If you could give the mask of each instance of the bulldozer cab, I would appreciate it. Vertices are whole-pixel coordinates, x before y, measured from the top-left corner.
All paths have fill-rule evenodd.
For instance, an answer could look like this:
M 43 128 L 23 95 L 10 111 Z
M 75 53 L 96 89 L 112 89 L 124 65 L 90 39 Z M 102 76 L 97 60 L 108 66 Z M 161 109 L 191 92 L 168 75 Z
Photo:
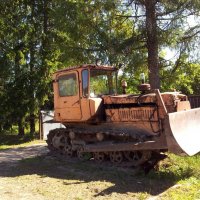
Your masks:
M 113 94 L 116 93 L 116 77 L 113 71 L 102 70 L 92 69 L 90 71 L 90 82 L 89 86 L 90 90 L 90 97 L 100 97 L 103 95 Z
M 93 121 L 100 121 L 104 118 L 102 96 L 116 93 L 116 73 L 117 69 L 109 66 L 84 65 L 84 66 L 73 67 L 58 71 L 53 76 L 54 99 L 55 119 L 57 121 L 65 123 L 70 122 Z

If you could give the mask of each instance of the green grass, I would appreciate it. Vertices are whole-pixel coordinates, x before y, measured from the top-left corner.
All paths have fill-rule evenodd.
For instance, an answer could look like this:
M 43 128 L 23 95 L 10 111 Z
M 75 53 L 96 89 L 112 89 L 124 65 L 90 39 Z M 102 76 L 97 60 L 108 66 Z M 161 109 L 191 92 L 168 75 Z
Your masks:
M 42 144 L 46 142 L 39 140 L 36 139 L 25 143 L 24 143 L 13 145 L 0 145 L 0 150 L 3 150 L 13 148 L 24 147 L 37 144 Z
M 193 176 L 186 179 L 178 181 L 176 187 L 173 188 L 173 187 L 169 189 L 170 190 L 163 195 L 163 199 L 169 199 L 180 200 L 178 199 L 185 200 L 189 200 L 200 199 L 200 180 Z
M 192 157 L 181 157 L 171 154 L 165 160 L 161 161 L 157 170 L 152 170 L 148 175 L 144 175 L 142 170 L 135 172 L 129 169 L 125 170 L 115 167 L 107 167 L 95 164 L 91 161 L 85 162 L 75 161 L 77 162 L 69 162 L 62 157 L 47 159 L 43 157 L 39 157 L 23 160 L 20 165 L 18 171 L 21 171 L 26 174 L 31 174 L 30 171 L 33 170 L 35 174 L 35 169 L 40 165 L 39 170 L 36 170 L 37 174 L 41 174 L 46 177 L 51 177 L 56 178 L 59 182 L 63 180 L 64 184 L 60 189 L 61 191 L 67 189 L 69 185 L 77 182 L 79 186 L 84 188 L 86 183 L 88 190 L 94 190 L 98 193 L 98 197 L 103 195 L 109 199 L 118 199 L 116 197 L 128 199 L 132 197 L 134 199 L 144 200 L 155 196 L 159 199 L 168 200 L 191 200 L 200 199 L 200 154 Z M 84 199 L 84 196 L 78 196 L 77 199 Z M 92 183 L 96 184 L 94 189 L 92 185 Z M 73 187 L 76 188 L 76 183 Z
M 168 154 L 168 158 L 160 162 L 157 169 L 151 171 L 148 175 L 144 175 L 143 171 L 133 171 L 121 169 L 114 167 L 107 167 L 95 164 L 91 161 L 87 162 L 82 162 L 76 161 L 70 162 L 61 157 L 38 157 L 25 159 L 21 161 L 15 173 L 18 180 L 22 179 L 22 185 L 25 177 L 28 185 L 30 180 L 30 182 L 34 182 L 34 177 L 36 184 L 41 179 L 49 178 L 48 183 L 50 186 L 49 190 L 41 188 L 39 188 L 41 194 L 49 197 L 51 189 L 55 188 L 59 194 L 66 190 L 66 194 L 77 194 L 76 199 L 85 199 L 85 195 L 89 197 L 101 198 L 105 196 L 105 199 L 137 199 L 142 200 L 150 198 L 155 195 L 158 199 L 171 200 L 191 200 L 200 199 L 200 154 L 192 157 L 182 157 L 172 154 Z M 15 134 L 14 135 L 4 134 L 0 134 L 0 149 L 26 146 L 34 144 L 42 142 L 35 139 L 27 133 L 24 137 L 20 137 Z M 76 188 L 79 187 L 84 191 L 84 196 L 77 192 L 81 189 Z M 35 186 L 38 191 L 37 184 L 36 186 Z
M 174 178 L 178 180 L 187 178 L 193 176 L 200 179 L 200 154 L 190 157 L 183 157 L 177 156 L 173 154 L 169 154 L 167 159 L 161 163 L 159 171 L 160 173 L 164 172 L 168 174 L 172 174 Z
M 64 182 L 59 191 L 66 190 L 71 193 L 69 185 L 73 185 L 75 182 L 73 189 L 76 189 L 77 185 L 85 189 L 85 183 L 88 190 L 88 195 L 90 196 L 94 189 L 98 196 L 96 197 L 105 196 L 105 199 L 115 199 L 119 198 L 144 200 L 155 196 L 159 199 L 170 200 L 189 200 L 200 199 L 200 155 L 189 157 L 179 157 L 169 153 L 169 157 L 159 164 L 159 169 L 151 171 L 147 176 L 140 170 L 135 173 L 134 170 L 122 169 L 110 166 L 110 167 L 94 164 L 92 161 L 84 162 L 77 161 L 69 162 L 62 157 L 47 159 L 43 157 L 39 157 L 23 160 L 20 165 L 18 171 L 22 171 L 22 174 L 30 174 L 32 170 L 45 177 L 53 177 L 59 182 Z M 78 196 L 77 199 L 85 199 L 84 196 Z M 40 169 L 34 170 L 39 167 Z
M 0 133 L 0 150 L 3 149 L 13 148 L 18 147 L 22 147 L 27 146 L 32 144 L 36 144 L 42 142 L 44 142 L 36 139 L 35 140 L 35 136 L 27 133 L 23 136 L 20 136 L 15 133 Z
M 183 157 L 177 156 L 173 154 L 169 154 L 167 159 L 166 159 L 160 163 L 159 170 L 157 171 L 153 171 L 147 176 L 150 178 L 154 180 L 162 180 L 164 181 L 169 180 L 174 183 L 169 189 L 165 191 L 161 197 L 161 199 L 177 200 L 181 199 L 182 200 L 189 200 L 200 199 L 200 155 L 196 155 L 191 157 Z

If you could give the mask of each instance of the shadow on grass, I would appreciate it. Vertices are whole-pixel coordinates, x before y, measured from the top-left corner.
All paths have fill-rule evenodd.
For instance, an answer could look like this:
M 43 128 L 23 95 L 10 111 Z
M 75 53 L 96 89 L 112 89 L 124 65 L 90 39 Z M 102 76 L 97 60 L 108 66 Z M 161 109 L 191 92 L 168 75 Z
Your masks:
M 111 166 L 110 164 L 106 165 L 106 163 L 102 164 L 98 164 L 93 161 L 82 162 L 77 160 L 78 159 L 67 160 L 61 156 L 62 157 L 54 157 L 46 155 L 47 156 L 40 156 L 38 157 L 25 159 L 19 162 L 18 165 L 12 168 L 5 173 L 5 171 L 0 170 L 0 176 L 9 177 L 17 177 L 25 175 L 31 175 L 36 174 L 42 177 L 50 177 L 59 179 L 63 181 L 63 186 L 64 185 L 87 183 L 93 181 L 105 181 L 113 183 L 113 186 L 109 187 L 102 191 L 97 193 L 94 197 L 101 196 L 105 196 L 110 194 L 114 192 L 124 194 L 128 192 L 136 193 L 140 192 L 145 193 L 152 195 L 158 195 L 174 185 L 180 178 L 185 178 L 191 174 L 187 173 L 189 172 L 181 174 L 186 177 L 179 176 L 171 172 L 151 171 L 148 175 L 144 175 L 144 174 L 140 169 L 122 168 Z M 67 180 L 72 180 L 72 183 L 71 183 Z
M 4 134 L 0 133 L 0 145 L 15 145 L 22 144 L 26 142 L 32 141 L 34 138 L 34 136 L 30 134 L 25 134 L 24 136 L 20 136 L 15 134 Z

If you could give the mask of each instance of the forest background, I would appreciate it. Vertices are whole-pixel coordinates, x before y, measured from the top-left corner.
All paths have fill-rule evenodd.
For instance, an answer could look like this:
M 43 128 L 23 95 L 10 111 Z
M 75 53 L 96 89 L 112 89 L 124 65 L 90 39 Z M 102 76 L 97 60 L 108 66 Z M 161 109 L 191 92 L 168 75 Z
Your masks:
M 53 99 L 51 79 L 53 71 L 66 67 L 87 63 L 94 63 L 98 59 L 104 64 L 121 67 L 122 74 L 120 75 L 119 80 L 125 79 L 128 84 L 128 92 L 136 92 L 140 73 L 144 72 L 153 88 L 159 88 L 163 91 L 171 91 L 175 89 L 189 95 L 200 94 L 200 64 L 199 60 L 200 14 L 200 2 L 196 0 L 120 0 L 9 0 L 5 1 L 0 0 L 0 103 L 0 131 L 10 130 L 13 126 L 18 127 L 18 133 L 22 136 L 27 128 L 31 134 L 35 134 L 36 121 L 40 109 L 45 107 Z

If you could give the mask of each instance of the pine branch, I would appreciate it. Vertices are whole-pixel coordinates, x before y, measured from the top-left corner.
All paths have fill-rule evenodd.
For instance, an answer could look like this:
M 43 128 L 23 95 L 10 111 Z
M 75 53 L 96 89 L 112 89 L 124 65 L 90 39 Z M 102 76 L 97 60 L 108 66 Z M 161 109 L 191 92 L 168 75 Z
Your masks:
M 182 37 L 180 41 L 183 42 L 189 41 L 190 40 L 199 34 L 200 34 L 200 25 L 196 25 L 198 26 L 195 26 L 190 29 L 186 32 L 185 36 Z
M 176 7 L 175 8 L 165 12 L 159 13 L 157 13 L 157 16 L 164 16 L 169 15 L 175 12 L 180 11 L 181 11 L 181 12 L 185 10 L 185 7 L 186 9 L 189 3 L 187 2 L 188 3 L 184 3 L 180 4 Z
M 182 56 L 184 53 L 187 47 L 184 45 L 183 47 L 183 44 L 180 48 L 180 53 L 178 58 L 175 63 L 175 65 L 171 72 L 171 74 L 175 73 L 176 71 L 179 67 L 181 63 L 181 60 Z
M 147 15 L 116 15 L 116 17 L 120 17 L 131 18 L 136 18 L 145 17 Z

